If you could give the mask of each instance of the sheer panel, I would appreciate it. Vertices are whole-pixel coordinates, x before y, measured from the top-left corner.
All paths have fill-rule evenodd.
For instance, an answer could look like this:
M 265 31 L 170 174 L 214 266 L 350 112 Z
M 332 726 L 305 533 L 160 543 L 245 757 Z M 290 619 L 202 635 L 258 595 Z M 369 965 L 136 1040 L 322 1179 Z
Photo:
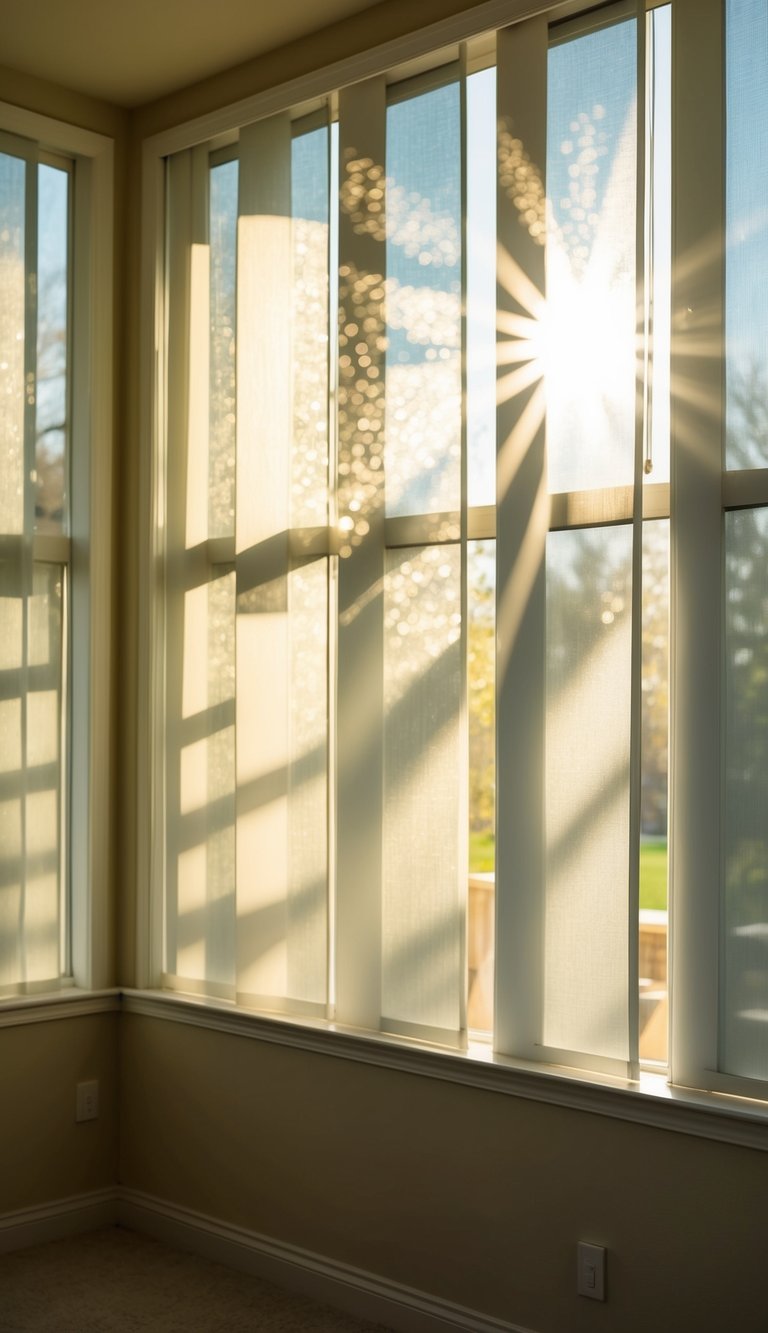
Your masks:
M 768 509 L 746 509 L 725 515 L 725 700 L 724 875 L 722 910 L 721 1066 L 727 1072 L 758 1079 L 768 1079 L 768 837 L 765 814 L 768 797 L 768 570 Z
M 278 115 L 241 132 L 238 216 L 237 479 L 236 520 L 237 616 L 237 989 L 242 998 L 271 1007 L 324 1007 L 327 995 L 327 590 L 328 560 L 304 562 L 311 524 L 325 524 L 327 488 L 327 404 L 321 397 L 327 384 L 327 214 L 322 216 L 323 173 L 327 175 L 328 129 L 297 147 L 288 115 Z
M 636 278 L 635 274 L 637 166 L 636 23 L 624 22 L 562 42 L 550 50 L 548 64 L 547 181 L 550 214 L 547 241 L 547 298 L 545 334 L 549 490 L 555 493 L 631 484 L 634 476 L 636 341 Z
M 456 1037 L 463 1025 L 466 868 L 459 863 L 462 804 L 460 722 L 461 689 L 460 590 L 461 553 L 458 547 L 427 546 L 387 553 L 385 581 L 384 730 L 384 828 L 382 932 L 382 1007 L 385 1023 L 414 1025 Z
M 628 933 L 632 527 L 551 532 L 547 545 L 546 784 L 546 886 L 544 912 L 544 1044 L 549 1047 L 626 1060 L 628 1056 Z

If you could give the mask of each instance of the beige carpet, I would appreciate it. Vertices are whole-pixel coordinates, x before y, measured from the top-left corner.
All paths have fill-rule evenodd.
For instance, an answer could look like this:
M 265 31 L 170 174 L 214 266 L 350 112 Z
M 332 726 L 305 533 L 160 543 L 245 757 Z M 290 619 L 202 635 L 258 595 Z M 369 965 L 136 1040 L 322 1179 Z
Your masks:
M 307 1329 L 336 1333 L 377 1333 L 382 1327 L 344 1314 L 256 1279 L 175 1249 L 120 1227 L 108 1227 L 73 1238 L 0 1255 L 0 1331 L 7 1333 L 130 1333 L 135 1329 L 159 1333 L 301 1333 Z

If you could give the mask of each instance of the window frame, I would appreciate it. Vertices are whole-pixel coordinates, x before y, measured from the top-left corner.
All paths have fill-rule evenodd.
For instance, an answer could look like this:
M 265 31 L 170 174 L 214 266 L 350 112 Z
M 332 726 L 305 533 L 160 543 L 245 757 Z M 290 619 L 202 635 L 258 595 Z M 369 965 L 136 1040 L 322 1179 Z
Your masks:
M 114 227 L 114 143 L 113 139 L 2 101 L 0 105 L 0 130 L 25 141 L 36 162 L 70 163 L 71 258 L 69 397 L 69 535 L 34 537 L 35 554 L 67 563 L 69 606 L 66 613 L 68 770 L 64 779 L 68 812 L 69 969 L 52 993 L 102 990 L 112 983 L 111 937 L 112 801 L 112 549 Z M 5 1009 L 18 1009 L 19 994 L 0 999 L 0 1022 Z

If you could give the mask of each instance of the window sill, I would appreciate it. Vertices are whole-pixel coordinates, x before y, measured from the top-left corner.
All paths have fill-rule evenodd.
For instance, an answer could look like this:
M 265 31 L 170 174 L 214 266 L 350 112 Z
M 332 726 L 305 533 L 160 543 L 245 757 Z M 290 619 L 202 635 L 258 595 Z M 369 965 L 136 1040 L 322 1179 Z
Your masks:
M 90 1015 L 97 1013 L 118 1011 L 120 1007 L 120 991 L 116 989 L 89 991 L 77 987 L 64 985 L 59 989 L 37 993 L 12 995 L 0 998 L 0 1028 Z
M 122 1009 L 128 1013 L 186 1024 L 330 1056 L 447 1081 L 471 1087 L 764 1151 L 768 1150 L 768 1104 L 740 1097 L 668 1085 L 662 1075 L 642 1074 L 638 1082 L 516 1060 L 495 1054 L 481 1043 L 471 1044 L 467 1052 L 455 1052 L 388 1035 L 344 1028 L 319 1020 L 296 1020 L 239 1009 L 229 1003 L 159 991 L 123 990 Z

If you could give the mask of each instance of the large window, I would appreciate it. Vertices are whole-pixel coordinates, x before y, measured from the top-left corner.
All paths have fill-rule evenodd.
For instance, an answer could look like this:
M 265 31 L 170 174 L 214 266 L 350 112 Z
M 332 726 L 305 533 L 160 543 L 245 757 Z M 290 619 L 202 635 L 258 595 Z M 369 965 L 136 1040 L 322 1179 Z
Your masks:
M 174 989 L 460 1048 L 477 1038 L 503 1054 L 635 1077 L 643 1065 L 734 1092 L 765 1078 L 764 839 L 759 826 L 766 765 L 761 736 L 764 508 L 759 384 L 763 309 L 755 281 L 764 242 L 764 163 L 753 170 L 749 125 L 761 123 L 768 73 L 759 60 L 760 5 L 727 4 L 726 46 L 719 2 L 649 7 L 615 4 L 565 18 L 544 13 L 442 54 L 435 66 L 373 75 L 313 103 L 271 114 L 166 159 L 165 445 L 156 500 L 164 587 L 157 645 L 159 853 L 153 978 Z M 716 155 L 705 209 L 698 195 L 707 151 Z M 728 151 L 717 97 L 727 78 Z M 695 122 L 705 100 L 717 139 Z M 688 110 L 671 121 L 673 90 Z M 725 367 L 725 401 L 712 391 Z

